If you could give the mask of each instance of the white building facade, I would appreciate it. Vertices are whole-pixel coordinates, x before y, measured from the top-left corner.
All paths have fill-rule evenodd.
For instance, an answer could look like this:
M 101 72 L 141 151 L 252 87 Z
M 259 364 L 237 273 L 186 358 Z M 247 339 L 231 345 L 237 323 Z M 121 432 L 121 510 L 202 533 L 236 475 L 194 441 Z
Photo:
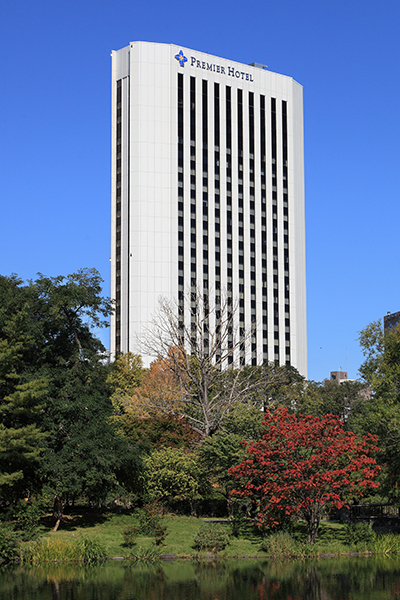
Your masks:
M 187 290 L 198 290 L 216 297 L 225 292 L 236 303 L 238 328 L 255 328 L 245 359 L 246 364 L 260 364 L 265 360 L 294 365 L 305 377 L 307 370 L 305 248 L 303 118 L 302 87 L 290 77 L 270 72 L 260 64 L 246 65 L 175 45 L 133 41 L 128 47 L 112 52 L 111 298 L 116 299 L 116 309 L 111 321 L 111 352 L 141 352 L 140 341 L 142 333 L 157 310 L 159 297 L 175 299 L 179 307 Z

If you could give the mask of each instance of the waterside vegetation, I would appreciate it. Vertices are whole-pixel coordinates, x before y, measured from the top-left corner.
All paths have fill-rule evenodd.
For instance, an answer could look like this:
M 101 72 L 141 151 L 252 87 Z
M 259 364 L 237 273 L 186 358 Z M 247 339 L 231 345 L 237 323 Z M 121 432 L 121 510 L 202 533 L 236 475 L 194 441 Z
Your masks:
M 110 363 L 104 348 L 91 330 L 105 325 L 114 303 L 101 296 L 101 278 L 95 270 L 85 269 L 71 275 L 49 278 L 39 274 L 37 279 L 24 284 L 17 276 L 0 277 L 0 561 L 20 560 L 33 564 L 51 561 L 91 562 L 115 556 L 150 562 L 167 553 L 182 558 L 262 556 L 293 557 L 346 554 L 350 552 L 399 553 L 398 535 L 377 534 L 364 524 L 353 526 L 327 522 L 341 509 L 359 501 L 398 504 L 400 499 L 400 330 L 384 335 L 375 323 L 359 335 L 367 359 L 361 369 L 363 383 L 307 382 L 292 366 L 269 363 L 250 367 L 230 356 L 234 306 L 226 305 L 226 345 L 217 322 L 215 334 L 208 328 L 209 297 L 196 303 L 199 330 L 184 342 L 176 332 L 180 326 L 169 304 L 162 304 L 164 318 L 160 317 L 146 343 L 157 350 L 158 359 L 146 370 L 140 356 L 128 353 Z M 235 347 L 245 353 L 252 332 L 235 332 Z M 221 522 L 204 524 L 202 518 L 212 516 Z M 399 525 L 398 508 L 392 526 Z
M 69 563 L 84 564 L 112 558 L 124 559 L 136 562 L 155 562 L 164 556 L 174 559 L 210 560 L 251 558 L 290 559 L 367 555 L 400 556 L 400 536 L 393 533 L 375 533 L 368 523 L 346 524 L 325 521 L 321 522 L 319 540 L 313 545 L 306 542 L 306 526 L 303 522 L 292 526 L 289 531 L 282 531 L 264 534 L 253 524 L 247 521 L 242 522 L 239 533 L 234 529 L 232 521 L 216 522 L 190 516 L 166 514 L 161 518 L 165 534 L 163 541 L 158 541 L 156 532 L 143 528 L 143 511 L 137 509 L 126 514 L 104 513 L 95 518 L 86 511 L 77 511 L 65 520 L 62 530 L 55 532 L 48 532 L 45 519 L 40 529 L 40 538 L 30 542 L 22 542 L 16 538 L 10 546 L 10 538 L 4 537 L 4 531 L 0 529 L 0 541 L 5 548 L 7 543 L 8 555 L 2 554 L 3 561 L 18 561 L 34 565 L 49 563 Z

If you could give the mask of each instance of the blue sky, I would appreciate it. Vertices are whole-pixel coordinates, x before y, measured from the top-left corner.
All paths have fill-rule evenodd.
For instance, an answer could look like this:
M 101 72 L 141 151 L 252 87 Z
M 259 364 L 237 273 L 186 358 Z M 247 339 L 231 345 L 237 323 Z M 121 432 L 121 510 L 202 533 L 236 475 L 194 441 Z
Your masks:
M 396 275 L 400 257 L 398 237 L 400 214 L 398 180 L 400 149 L 400 123 L 398 112 L 400 89 L 400 5 L 398 1 L 264 0 L 201 2 L 70 0 L 66 3 L 44 0 L 36 3 L 16 0 L 3 5 L 0 14 L 0 37 L 3 49 L 0 64 L 0 172 L 1 190 L 0 235 L 0 274 L 16 273 L 23 279 L 35 278 L 37 271 L 52 276 L 71 273 L 83 267 L 96 267 L 103 276 L 105 294 L 109 296 L 110 196 L 110 52 L 137 40 L 173 43 L 246 63 L 257 61 L 268 65 L 270 70 L 289 75 L 304 86 L 308 332 L 308 378 L 321 380 L 340 367 L 354 378 L 363 359 L 357 340 L 359 330 L 388 312 L 400 310 L 400 278 Z M 101 332 L 101 338 L 108 347 L 108 332 Z

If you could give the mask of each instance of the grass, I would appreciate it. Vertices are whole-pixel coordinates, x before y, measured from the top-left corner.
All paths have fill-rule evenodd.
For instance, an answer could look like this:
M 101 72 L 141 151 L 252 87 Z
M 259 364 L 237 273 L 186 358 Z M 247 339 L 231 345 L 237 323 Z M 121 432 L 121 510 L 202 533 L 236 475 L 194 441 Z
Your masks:
M 313 546 L 305 544 L 306 537 L 306 528 L 304 524 L 297 524 L 289 537 L 273 540 L 269 538 L 264 544 L 262 539 L 248 523 L 244 525 L 239 537 L 230 536 L 230 543 L 217 555 L 225 558 L 280 556 L 302 557 L 313 556 L 347 555 L 352 552 L 400 553 L 400 536 L 393 536 L 385 541 L 386 537 L 378 536 L 374 542 L 367 545 L 349 545 L 346 540 L 346 527 L 340 523 L 322 522 L 320 528 L 317 543 Z M 43 539 L 77 543 L 84 536 L 97 541 L 103 549 L 106 557 L 144 556 L 151 553 L 154 546 L 154 538 L 146 535 L 138 535 L 133 550 L 124 545 L 123 531 L 128 528 L 138 526 L 138 521 L 136 513 L 128 514 L 105 513 L 98 516 L 92 513 L 77 513 L 67 516 L 57 532 L 47 531 Z M 208 553 L 197 553 L 194 547 L 194 539 L 204 520 L 188 516 L 166 515 L 163 521 L 167 528 L 167 535 L 163 544 L 158 547 L 161 554 L 171 554 L 181 558 L 199 557 Z M 221 525 L 230 533 L 229 523 Z M 275 544 L 273 550 L 271 544 Z
M 76 541 L 83 535 L 87 535 L 97 540 L 105 549 L 106 557 L 117 557 L 128 556 L 130 552 L 124 545 L 123 531 L 129 527 L 139 525 L 135 513 L 125 514 L 105 513 L 97 519 L 94 515 L 76 512 L 72 515 L 67 515 L 56 533 L 49 530 L 50 522 L 46 523 L 49 527 L 44 535 L 46 539 L 54 539 L 66 541 Z M 167 528 L 167 535 L 164 543 L 160 547 L 163 554 L 173 554 L 182 558 L 187 558 L 198 554 L 192 545 L 195 536 L 203 523 L 202 519 L 186 516 L 167 515 L 163 521 Z M 230 544 L 219 555 L 228 557 L 235 556 L 254 556 L 263 554 L 260 550 L 261 538 L 255 534 L 248 526 L 240 538 L 231 538 Z M 135 550 L 144 551 L 152 546 L 154 542 L 154 537 L 143 535 L 138 535 Z M 229 531 L 231 527 L 227 524 L 222 526 Z
M 85 563 L 96 562 L 105 558 L 105 550 L 98 539 L 85 536 L 80 536 L 77 540 L 73 541 L 60 538 L 44 538 L 40 540 L 26 544 L 21 555 L 22 561 L 36 565 L 48 562 L 74 562 Z

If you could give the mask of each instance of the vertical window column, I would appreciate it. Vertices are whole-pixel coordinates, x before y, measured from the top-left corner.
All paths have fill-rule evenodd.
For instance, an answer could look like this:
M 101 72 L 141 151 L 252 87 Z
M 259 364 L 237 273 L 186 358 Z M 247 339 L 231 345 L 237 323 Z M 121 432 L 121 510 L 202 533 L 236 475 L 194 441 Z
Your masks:
M 268 361 L 268 323 L 267 300 L 267 238 L 266 215 L 266 127 L 265 104 L 265 96 L 261 94 L 260 99 L 260 172 L 261 194 L 261 253 L 262 287 L 262 325 L 263 347 L 263 361 Z
M 272 221 L 273 243 L 273 299 L 274 303 L 273 307 L 274 315 L 274 361 L 279 362 L 279 303 L 278 280 L 278 224 L 277 201 L 277 130 L 276 107 L 276 99 L 271 97 L 271 146 L 272 168 L 271 174 L 272 194 Z
M 290 365 L 291 360 L 290 339 L 290 307 L 289 270 L 289 234 L 288 211 L 288 145 L 287 122 L 287 102 L 282 100 L 282 135 L 283 141 L 282 145 L 283 177 L 283 222 L 284 244 L 284 284 L 285 306 L 285 360 L 287 365 Z
M 196 263 L 196 250 L 197 246 L 196 233 L 196 145 L 196 79 L 192 76 L 190 79 L 190 208 L 191 230 L 190 238 L 191 242 L 190 246 L 191 266 L 190 283 L 191 305 L 191 340 L 192 346 L 196 347 L 197 343 L 196 314 L 197 286 Z
M 255 154 L 254 140 L 254 93 L 249 91 L 249 189 L 250 233 L 250 276 L 251 324 L 252 328 L 251 351 L 251 359 L 253 367 L 257 365 L 257 334 L 256 295 L 256 256 L 255 233 L 255 161 L 254 152 Z
M 226 211 L 227 261 L 227 319 L 230 324 L 228 328 L 228 349 L 233 349 L 233 331 L 232 327 L 233 309 L 233 295 L 232 262 L 232 126 L 231 87 L 227 86 L 226 89 L 226 205 L 227 203 Z M 233 364 L 233 357 L 231 354 L 228 358 L 228 364 Z
M 238 251 L 239 273 L 239 334 L 242 339 L 245 334 L 245 297 L 244 274 L 244 213 L 243 190 L 243 90 L 237 89 L 237 106 L 238 110 L 237 114 L 238 154 L 238 242 L 239 246 Z M 239 356 L 241 364 L 245 364 L 245 345 L 243 342 L 240 346 Z
M 177 175 L 178 179 L 178 309 L 179 313 L 178 318 L 178 324 L 181 335 L 183 335 L 184 321 L 184 182 L 183 159 L 184 137 L 184 120 L 183 97 L 183 85 L 184 83 L 183 74 L 178 74 L 178 152 L 178 171 Z
M 122 190 L 121 185 L 122 136 L 122 80 L 117 80 L 116 97 L 117 114 L 116 117 L 117 122 L 116 125 L 116 314 L 115 312 L 116 320 L 116 352 L 121 352 L 121 194 Z
M 207 80 L 202 80 L 202 165 L 202 171 L 203 227 L 203 308 L 204 312 L 203 335 L 203 352 L 206 357 L 209 351 L 209 279 L 208 258 L 209 248 L 208 205 L 208 89 Z
M 221 262 L 220 214 L 220 88 L 218 83 L 214 83 L 214 219 L 215 223 L 214 227 L 215 235 L 215 317 L 216 321 L 215 324 L 216 332 L 220 331 L 221 323 L 221 270 L 220 266 Z M 220 351 L 217 349 L 216 360 L 218 363 L 220 359 Z

